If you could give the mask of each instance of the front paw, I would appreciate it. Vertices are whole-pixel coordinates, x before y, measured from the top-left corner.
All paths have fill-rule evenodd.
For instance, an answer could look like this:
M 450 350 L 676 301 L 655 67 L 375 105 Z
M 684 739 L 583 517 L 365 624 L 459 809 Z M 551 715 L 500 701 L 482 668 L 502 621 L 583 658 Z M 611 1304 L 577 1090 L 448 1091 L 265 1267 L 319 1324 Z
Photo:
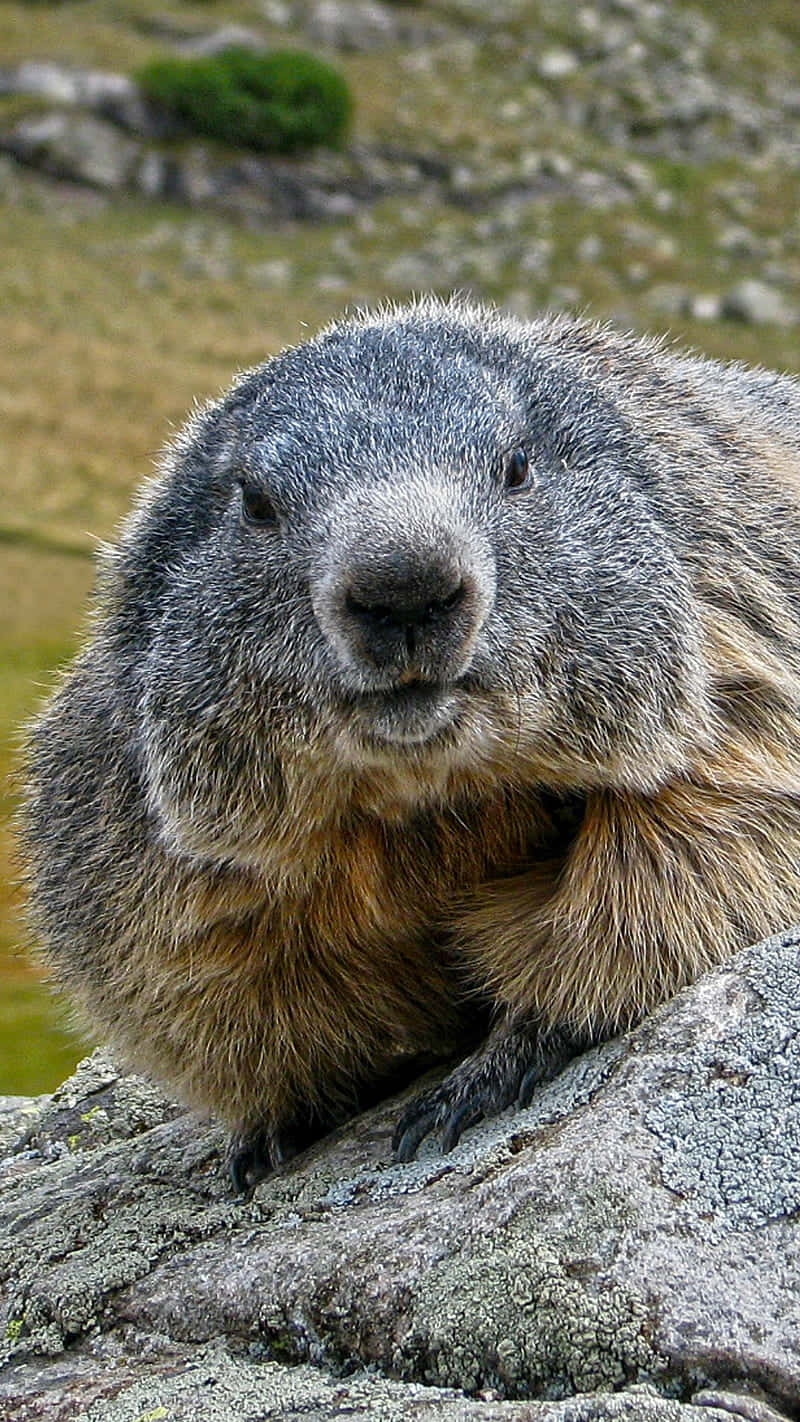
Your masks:
M 414 1098 L 401 1115 L 393 1137 L 393 1148 L 397 1162 L 406 1163 L 413 1159 L 422 1140 L 434 1130 L 440 1131 L 442 1151 L 447 1153 L 456 1146 L 464 1130 L 483 1118 L 495 1115 L 514 1103 L 528 1105 L 536 1085 L 555 1076 L 580 1046 L 576 1039 L 565 1032 L 544 1033 L 533 1024 L 512 1028 L 505 1024 L 495 1030 L 481 1049 L 467 1058 L 438 1085 Z
M 230 1139 L 225 1163 L 234 1190 L 240 1194 L 250 1193 L 254 1187 L 276 1169 L 289 1161 L 331 1129 L 331 1123 L 315 1117 L 304 1121 L 295 1120 L 279 1126 L 264 1124 L 235 1133 Z

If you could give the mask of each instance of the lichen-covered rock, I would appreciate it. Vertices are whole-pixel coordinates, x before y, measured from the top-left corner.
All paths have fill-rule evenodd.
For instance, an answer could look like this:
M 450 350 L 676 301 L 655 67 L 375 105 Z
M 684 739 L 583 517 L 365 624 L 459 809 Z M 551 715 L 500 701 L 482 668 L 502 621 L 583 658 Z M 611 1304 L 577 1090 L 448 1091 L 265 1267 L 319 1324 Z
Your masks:
M 0 1171 L 0 1278 L 5 1315 L 5 1365 L 0 1371 L 0 1416 L 130 1422 L 136 1418 L 350 1416 L 586 1422 L 627 1417 L 637 1422 L 720 1422 L 736 1415 L 758 1422 L 793 1413 L 800 1390 L 800 1049 L 800 933 L 759 944 L 688 990 L 632 1034 L 576 1061 L 523 1112 L 510 1112 L 473 1130 L 448 1157 L 429 1141 L 411 1166 L 393 1164 L 388 1145 L 396 1102 L 363 1116 L 262 1184 L 249 1201 L 232 1196 L 221 1167 L 223 1134 L 97 1054 L 34 1115 Z

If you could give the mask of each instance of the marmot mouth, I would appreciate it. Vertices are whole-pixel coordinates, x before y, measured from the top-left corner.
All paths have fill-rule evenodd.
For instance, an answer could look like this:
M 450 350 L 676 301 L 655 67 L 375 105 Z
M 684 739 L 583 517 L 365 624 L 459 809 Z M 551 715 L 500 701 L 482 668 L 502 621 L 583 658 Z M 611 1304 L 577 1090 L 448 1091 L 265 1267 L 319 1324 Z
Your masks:
M 415 680 L 378 692 L 366 693 L 358 698 L 355 708 L 359 731 L 371 740 L 398 746 L 420 746 L 433 740 L 452 727 L 458 711 L 459 699 L 456 686 L 419 680 Z

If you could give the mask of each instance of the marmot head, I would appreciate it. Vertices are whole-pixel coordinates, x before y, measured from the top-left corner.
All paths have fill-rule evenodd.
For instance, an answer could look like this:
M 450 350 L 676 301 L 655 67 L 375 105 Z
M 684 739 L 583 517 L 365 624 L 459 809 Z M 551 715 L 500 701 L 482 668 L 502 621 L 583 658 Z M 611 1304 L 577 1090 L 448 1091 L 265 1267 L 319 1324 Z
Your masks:
M 696 619 L 688 584 L 652 504 L 647 449 L 598 382 L 585 375 L 580 354 L 591 326 L 559 318 L 526 325 L 462 303 L 428 302 L 345 321 L 241 377 L 227 396 L 192 419 L 124 533 L 111 567 L 109 632 L 138 712 L 138 736 L 155 810 L 184 844 L 233 846 L 238 854 L 285 802 L 288 765 L 326 776 L 334 799 L 338 782 L 370 769 L 398 767 L 423 798 L 438 782 L 434 769 L 495 765 L 498 775 L 568 785 L 653 781 L 681 754 L 681 729 L 701 693 Z

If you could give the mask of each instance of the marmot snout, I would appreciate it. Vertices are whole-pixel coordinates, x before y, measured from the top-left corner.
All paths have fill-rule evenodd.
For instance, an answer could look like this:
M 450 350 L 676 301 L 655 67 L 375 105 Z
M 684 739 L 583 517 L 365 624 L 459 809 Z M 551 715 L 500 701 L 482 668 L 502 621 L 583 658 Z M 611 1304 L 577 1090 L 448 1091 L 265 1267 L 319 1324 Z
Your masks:
M 492 555 L 477 527 L 471 530 L 446 518 L 446 492 L 440 499 L 412 484 L 416 511 L 404 510 L 402 484 L 397 480 L 389 492 L 396 505 L 389 519 L 384 501 L 383 517 L 376 530 L 371 506 L 364 510 L 360 523 L 353 522 L 345 548 L 335 548 L 319 586 L 312 585 L 312 603 L 321 628 L 335 652 L 342 673 L 362 692 L 390 691 L 418 683 L 445 688 L 465 673 L 494 595 Z
M 737 947 L 800 919 L 800 387 L 786 377 L 708 362 L 566 317 L 519 323 L 482 308 L 433 301 L 346 321 L 241 377 L 225 397 L 193 417 L 104 563 L 93 635 L 32 733 L 26 830 L 34 911 L 52 963 L 81 1005 L 130 1059 L 231 1122 L 233 1179 L 245 1185 L 372 1098 L 415 1061 L 467 1052 L 482 1021 L 492 1019 L 484 1045 L 402 1115 L 395 1144 L 402 1160 L 434 1129 L 449 1149 L 469 1123 L 528 1095 L 572 1050 L 626 1026 Z

